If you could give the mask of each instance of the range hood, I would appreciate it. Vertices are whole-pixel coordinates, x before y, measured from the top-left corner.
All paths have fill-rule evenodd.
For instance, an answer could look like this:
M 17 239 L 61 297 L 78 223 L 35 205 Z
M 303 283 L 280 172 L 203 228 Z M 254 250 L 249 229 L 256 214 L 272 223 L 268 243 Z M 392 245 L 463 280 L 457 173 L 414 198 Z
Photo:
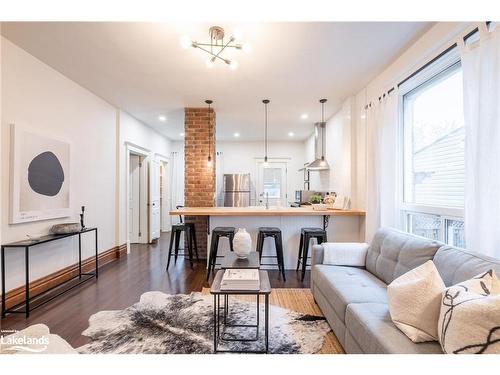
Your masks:
M 315 160 L 305 166 L 304 169 L 310 171 L 322 171 L 330 169 L 329 165 L 326 159 L 321 158 L 326 155 L 326 122 L 319 122 L 314 124 L 315 131 L 314 135 L 315 139 L 314 142 L 314 146 Z

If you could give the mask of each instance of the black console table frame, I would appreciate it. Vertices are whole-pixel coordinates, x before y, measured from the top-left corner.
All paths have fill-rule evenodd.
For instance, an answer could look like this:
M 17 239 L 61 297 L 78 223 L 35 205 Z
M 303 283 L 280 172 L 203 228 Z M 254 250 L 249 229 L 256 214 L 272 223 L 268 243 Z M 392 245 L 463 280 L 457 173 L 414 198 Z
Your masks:
M 2 245 L 1 248 L 1 263 L 2 285 L 2 310 L 1 315 L 3 319 L 7 313 L 24 313 L 28 319 L 31 311 L 47 303 L 57 297 L 69 291 L 94 277 L 98 279 L 98 232 L 97 228 L 86 228 L 81 231 L 67 234 L 55 235 L 47 235 L 35 240 L 25 240 Z M 30 249 L 36 246 L 69 237 L 78 236 L 78 252 L 79 256 L 78 267 L 78 274 L 70 279 L 56 285 L 30 298 L 29 285 L 30 266 L 29 263 Z M 5 249 L 18 249 L 24 247 L 25 257 L 25 301 L 6 309 L 6 296 Z M 95 232 L 95 268 L 94 272 L 82 273 L 82 251 L 81 242 L 82 234 Z M 46 299 L 41 298 L 51 291 L 57 288 L 62 288 L 62 290 Z M 62 286 L 68 285 L 70 286 L 63 289 Z M 73 281 L 79 279 L 77 283 Z M 24 310 L 21 309 L 24 304 Z M 69 284 L 73 282 L 73 285 Z

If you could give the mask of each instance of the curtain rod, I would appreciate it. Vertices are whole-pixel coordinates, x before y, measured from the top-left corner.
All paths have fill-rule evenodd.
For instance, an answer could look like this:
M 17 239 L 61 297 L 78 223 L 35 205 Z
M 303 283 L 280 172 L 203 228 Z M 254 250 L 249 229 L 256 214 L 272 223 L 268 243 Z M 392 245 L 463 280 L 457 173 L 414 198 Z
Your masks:
M 415 76 L 433 63 L 452 50 L 457 47 L 457 43 L 454 43 L 448 47 L 443 51 L 422 66 L 401 81 L 397 85 L 398 88 L 407 81 Z M 479 28 L 475 26 L 475 28 L 465 35 L 463 38 L 464 43 L 479 32 Z M 380 102 L 386 95 L 386 93 L 384 93 L 378 98 Z M 387 95 L 396 89 L 393 87 L 387 91 Z M 371 107 L 371 102 L 370 104 L 365 105 L 365 109 Z M 490 25 L 491 21 L 487 21 L 486 24 L 487 28 Z

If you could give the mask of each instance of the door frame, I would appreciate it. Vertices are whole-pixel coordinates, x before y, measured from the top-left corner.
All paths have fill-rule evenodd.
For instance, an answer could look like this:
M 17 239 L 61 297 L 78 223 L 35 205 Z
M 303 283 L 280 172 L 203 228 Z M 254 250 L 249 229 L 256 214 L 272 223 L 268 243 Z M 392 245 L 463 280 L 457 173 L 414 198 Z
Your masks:
M 126 221 L 125 219 L 126 226 L 125 230 L 126 238 L 127 254 L 130 253 L 130 238 L 129 234 L 130 226 L 130 219 L 129 215 L 130 207 L 129 203 L 130 185 L 130 154 L 138 155 L 143 157 L 143 163 L 147 163 L 151 155 L 151 151 L 147 149 L 137 145 L 130 142 L 125 142 L 126 156 L 126 172 L 125 195 L 125 205 Z M 147 194 L 142 194 L 140 205 L 140 211 L 141 213 L 142 207 L 146 207 L 146 214 L 147 212 Z M 148 185 L 147 177 L 145 180 L 146 184 L 144 191 L 147 191 Z M 145 221 L 146 229 L 144 233 L 147 233 L 147 220 Z M 141 230 L 142 231 L 144 223 L 142 221 Z M 143 177 L 141 174 L 141 180 Z M 147 173 L 144 174 L 147 176 Z M 147 235 L 145 238 L 147 239 Z
M 163 194 L 160 198 L 166 205 L 166 211 L 167 215 L 172 208 L 171 196 L 170 181 L 171 158 L 167 156 L 161 154 L 155 153 L 155 158 L 160 164 L 163 163 L 164 169 L 164 176 L 163 174 L 164 181 L 164 185 Z M 171 220 L 164 221 L 169 224 L 163 225 L 163 220 L 161 220 L 160 225 L 160 232 L 171 232 Z M 165 208 L 160 205 L 160 210 L 162 213 L 161 217 L 163 214 L 163 209 Z

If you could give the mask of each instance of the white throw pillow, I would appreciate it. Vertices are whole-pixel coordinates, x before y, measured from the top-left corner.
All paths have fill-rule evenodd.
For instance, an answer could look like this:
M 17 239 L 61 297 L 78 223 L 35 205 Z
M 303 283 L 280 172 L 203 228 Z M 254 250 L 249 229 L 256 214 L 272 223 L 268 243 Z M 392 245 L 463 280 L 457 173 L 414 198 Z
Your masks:
M 404 274 L 393 281 L 387 288 L 389 308 L 392 320 L 397 327 L 414 342 L 419 342 L 434 341 L 438 340 L 438 320 L 440 312 L 441 294 L 445 290 L 445 286 L 433 262 L 430 260 L 422 265 Z
M 370 244 L 364 243 L 323 243 L 324 255 L 323 260 L 323 264 L 345 266 L 357 266 L 361 267 L 365 266 L 366 254 Z
M 443 292 L 438 328 L 440 345 L 445 353 L 462 354 L 500 354 L 500 281 L 492 270 L 471 279 L 450 287 Z

